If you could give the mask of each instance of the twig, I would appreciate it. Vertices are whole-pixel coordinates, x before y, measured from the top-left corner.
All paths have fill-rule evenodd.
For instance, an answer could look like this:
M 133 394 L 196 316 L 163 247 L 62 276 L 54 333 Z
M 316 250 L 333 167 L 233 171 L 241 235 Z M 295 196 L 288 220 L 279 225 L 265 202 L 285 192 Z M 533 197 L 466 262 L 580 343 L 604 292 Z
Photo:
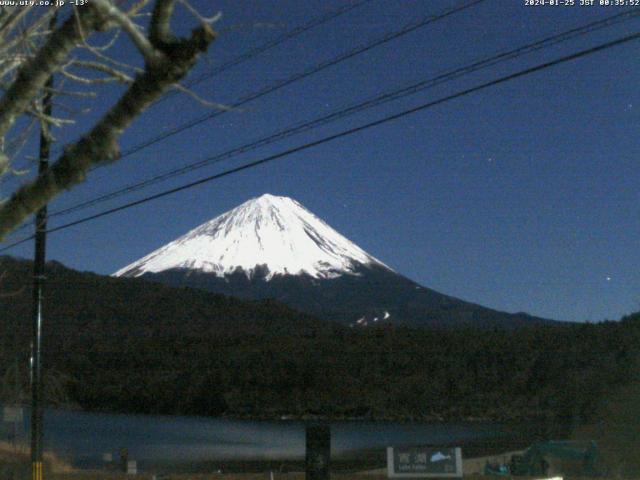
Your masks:
M 71 107 L 63 103 L 59 102 L 53 102 L 53 106 L 57 108 L 61 109 L 66 112 L 73 115 L 79 115 L 86 114 L 92 109 L 88 108 L 81 108 L 83 109 L 75 108 Z
M 107 74 L 113 77 L 120 78 L 125 82 L 131 82 L 132 78 L 125 73 L 114 68 L 99 62 L 92 61 L 74 60 L 72 66 L 94 70 Z M 142 68 L 137 70 L 142 71 Z
M 181 92 L 186 94 L 191 97 L 200 104 L 208 108 L 213 108 L 225 111 L 230 111 L 234 110 L 241 111 L 232 107 L 214 102 L 209 101 L 201 97 L 197 93 L 190 89 L 180 84 L 176 83 L 171 88 L 175 89 Z
M 117 23 L 128 35 L 146 60 L 150 65 L 154 65 L 160 61 L 160 56 L 150 41 L 131 20 L 127 15 L 114 6 L 107 0 L 92 0 L 92 5 L 104 16 Z
M 81 83 L 88 85 L 92 85 L 108 83 L 116 82 L 117 81 L 125 83 L 130 83 L 134 80 L 125 74 L 121 74 L 108 77 L 93 78 L 89 78 L 74 74 L 65 70 L 66 69 L 62 69 L 58 72 L 65 77 L 76 82 Z
M 52 33 L 48 40 L 40 49 L 35 56 L 20 68 L 12 84 L 0 101 L 0 137 L 3 137 L 15 122 L 18 116 L 25 112 L 29 107 L 30 102 L 44 86 L 51 74 L 62 64 L 69 53 L 80 40 L 82 31 L 91 26 L 98 28 L 100 24 L 99 16 L 94 8 L 90 4 L 88 8 L 84 8 L 78 13 L 77 18 L 70 18 L 58 29 Z
M 93 52 L 96 51 L 106 51 L 113 47 L 113 46 L 119 37 L 122 30 L 116 29 L 112 37 L 106 44 L 101 46 L 91 45 L 83 39 L 83 45 Z
M 127 16 L 133 16 L 138 15 L 138 12 L 144 8 L 149 2 L 149 0 L 140 0 L 137 2 L 126 12 Z
M 93 98 L 97 97 L 97 93 L 92 91 L 86 92 L 65 90 L 54 88 L 45 88 L 45 91 L 50 92 L 56 96 L 69 96 L 78 97 Z
M 218 12 L 210 17 L 205 17 L 200 14 L 187 0 L 180 0 L 180 3 L 198 20 L 202 23 L 211 25 L 219 21 L 222 17 L 222 12 Z
M 27 217 L 62 191 L 84 180 L 87 173 L 92 166 L 116 160 L 119 155 L 118 139 L 131 122 L 169 88 L 180 81 L 192 67 L 200 54 L 204 52 L 215 38 L 215 33 L 208 25 L 204 24 L 194 30 L 188 39 L 173 40 L 168 44 L 163 45 L 163 54 L 157 64 L 147 64 L 145 71 L 137 76 L 134 81 L 119 100 L 98 122 L 91 130 L 76 143 L 65 148 L 64 152 L 52 166 L 33 181 L 22 186 L 0 207 L 0 240 Z M 157 0 L 156 9 L 166 7 L 167 1 Z M 163 14 L 154 11 L 153 19 L 162 21 Z M 158 25 L 154 26 L 152 21 L 152 27 L 158 34 Z M 59 58 L 56 64 L 62 63 Z
M 37 118 L 42 121 L 60 128 L 64 125 L 76 124 L 76 121 L 72 119 L 66 119 L 47 115 L 42 112 L 35 109 L 28 110 L 28 114 Z

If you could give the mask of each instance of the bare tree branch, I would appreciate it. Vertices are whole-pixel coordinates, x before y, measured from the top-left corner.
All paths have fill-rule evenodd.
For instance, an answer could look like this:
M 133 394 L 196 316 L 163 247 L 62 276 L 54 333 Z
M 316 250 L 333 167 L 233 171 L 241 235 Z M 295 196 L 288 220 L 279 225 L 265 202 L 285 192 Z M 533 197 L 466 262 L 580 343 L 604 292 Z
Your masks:
M 150 3 L 150 0 L 139 0 L 126 12 L 128 16 L 136 16 L 144 7 Z
M 101 52 L 111 49 L 116 42 L 120 36 L 121 30 L 117 29 L 114 33 L 111 39 L 106 43 L 102 45 L 92 45 L 88 43 L 84 38 L 83 40 L 83 46 L 95 54 L 96 51 Z
M 1 152 L 0 153 L 0 176 L 9 171 L 10 167 L 9 159 L 6 155 Z
M 242 111 L 241 109 L 237 109 L 233 107 L 215 102 L 210 101 L 203 98 L 192 90 L 178 83 L 173 85 L 172 84 L 172 88 L 186 94 L 195 100 L 199 104 L 208 108 L 212 108 L 220 110 L 229 111 Z
M 65 69 L 62 69 L 58 72 L 65 77 L 76 82 L 88 85 L 92 85 L 116 82 L 130 83 L 134 80 L 131 77 L 121 72 L 114 71 L 115 73 L 111 76 L 95 78 L 89 78 L 74 74 Z
M 139 72 L 143 71 L 143 69 L 122 62 L 118 62 L 102 52 L 104 47 L 97 47 L 90 45 L 83 39 L 83 46 L 98 58 L 104 61 L 117 67 L 125 68 L 133 70 Z
M 160 56 L 148 38 L 142 32 L 138 26 L 123 12 L 117 8 L 108 0 L 92 0 L 92 4 L 103 16 L 112 20 L 118 24 L 129 36 L 138 49 L 143 55 L 147 63 L 154 64 L 160 61 Z
M 116 160 L 119 155 L 117 140 L 134 119 L 169 88 L 180 81 L 192 67 L 200 54 L 206 50 L 216 35 L 207 23 L 194 30 L 189 39 L 175 39 L 168 30 L 169 20 L 174 0 L 157 0 L 152 17 L 150 32 L 155 32 L 156 43 L 150 41 L 157 50 L 157 61 L 147 64 L 144 72 L 138 74 L 132 84 L 119 100 L 89 132 L 75 144 L 66 147 L 64 152 L 52 166 L 33 181 L 21 187 L 0 207 L 0 239 L 62 191 L 84 180 L 86 174 L 92 166 Z M 64 57 L 57 49 L 61 49 L 67 54 L 70 50 L 70 39 L 81 40 L 81 29 L 91 25 L 94 29 L 100 26 L 95 13 L 89 14 L 82 11 L 79 22 L 67 22 L 57 31 L 52 34 L 51 38 L 35 58 L 40 58 L 44 49 L 55 57 L 42 65 L 30 63 L 22 69 L 19 76 L 27 77 L 24 71 L 39 78 L 54 69 L 63 63 Z M 0 102 L 0 136 L 8 129 L 16 116 L 28 108 L 28 103 L 44 84 L 28 77 L 31 96 L 23 95 L 18 100 Z M 107 0 L 94 0 L 94 5 L 99 5 Z
M 45 88 L 45 91 L 49 91 L 55 96 L 63 96 L 80 97 L 84 97 L 95 98 L 98 94 L 95 92 L 86 92 L 70 90 L 66 90 L 57 88 Z
M 100 18 L 96 10 L 90 4 L 87 8 L 83 8 L 76 18 L 71 17 L 58 29 L 52 33 L 49 39 L 38 52 L 36 56 L 25 64 L 20 70 L 11 86 L 0 100 L 0 137 L 4 136 L 14 123 L 18 116 L 25 112 L 29 107 L 30 101 L 37 96 L 44 86 L 50 76 L 65 60 L 69 53 L 81 39 L 83 30 L 96 30 L 100 28 Z
M 180 0 L 180 3 L 197 19 L 202 23 L 211 24 L 218 22 L 222 17 L 222 12 L 218 12 L 210 17 L 205 17 L 198 12 L 190 3 L 189 1 L 185 0 Z
M 35 125 L 38 123 L 36 119 L 32 119 L 27 126 L 23 128 L 21 132 L 13 137 L 8 143 L 8 145 L 5 151 L 11 159 L 15 158 L 26 144 L 31 133 Z M 12 169 L 11 168 L 11 172 L 15 175 L 20 175 L 22 172 Z M 0 172 L 0 178 L 2 175 Z
M 134 80 L 129 75 L 113 67 L 104 64 L 104 63 L 92 61 L 88 61 L 74 60 L 71 66 L 93 70 L 107 74 L 109 78 L 113 77 L 114 78 L 125 83 L 130 83 Z
M 170 29 L 170 20 L 175 4 L 175 0 L 157 0 L 154 8 L 152 14 L 151 24 L 149 38 L 152 44 L 159 50 L 163 51 L 166 45 L 171 43 L 172 41 Z
M 29 109 L 28 113 L 46 124 L 50 124 L 59 127 L 65 125 L 76 124 L 75 120 L 71 119 L 66 119 L 47 115 L 41 111 L 34 109 Z

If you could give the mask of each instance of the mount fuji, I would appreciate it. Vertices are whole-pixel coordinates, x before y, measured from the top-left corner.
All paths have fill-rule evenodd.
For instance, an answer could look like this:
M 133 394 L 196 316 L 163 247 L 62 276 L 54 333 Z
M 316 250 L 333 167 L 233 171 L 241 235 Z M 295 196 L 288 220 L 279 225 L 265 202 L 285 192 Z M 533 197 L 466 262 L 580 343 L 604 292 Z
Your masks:
M 365 327 L 377 324 L 438 327 L 470 326 L 511 328 L 549 321 L 521 313 L 511 314 L 494 310 L 448 296 L 422 286 L 399 274 L 340 234 L 293 199 L 266 194 L 250 200 L 198 227 L 112 274 L 121 277 L 138 277 L 175 286 L 198 288 L 246 299 L 273 298 L 306 313 L 354 327 Z
M 128 266 L 116 272 L 114 276 L 140 276 L 146 273 L 156 273 L 174 269 L 194 270 L 222 277 L 237 272 L 242 272 L 250 279 L 259 273 L 267 282 L 277 275 L 304 275 L 318 279 L 334 278 L 344 274 L 354 274 L 357 267 L 363 265 L 375 265 L 383 268 L 387 267 L 344 237 L 293 199 L 266 194 L 258 198 L 250 200 L 202 225 Z

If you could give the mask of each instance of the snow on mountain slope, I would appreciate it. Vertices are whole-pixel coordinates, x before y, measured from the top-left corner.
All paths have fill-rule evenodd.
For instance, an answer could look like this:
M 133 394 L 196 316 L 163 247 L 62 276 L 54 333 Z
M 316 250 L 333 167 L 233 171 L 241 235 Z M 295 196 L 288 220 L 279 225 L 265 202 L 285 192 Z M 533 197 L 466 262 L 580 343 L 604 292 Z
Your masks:
M 114 276 L 140 276 L 146 273 L 156 273 L 172 269 L 191 269 L 223 276 L 241 268 L 250 279 L 257 267 L 267 268 L 266 280 L 270 280 L 274 275 L 295 275 L 306 274 L 315 278 L 331 278 L 345 274 L 355 274 L 358 265 L 374 265 L 389 268 L 337 232 L 293 199 L 266 194 L 252 199 L 200 226 L 139 260 L 115 272 Z

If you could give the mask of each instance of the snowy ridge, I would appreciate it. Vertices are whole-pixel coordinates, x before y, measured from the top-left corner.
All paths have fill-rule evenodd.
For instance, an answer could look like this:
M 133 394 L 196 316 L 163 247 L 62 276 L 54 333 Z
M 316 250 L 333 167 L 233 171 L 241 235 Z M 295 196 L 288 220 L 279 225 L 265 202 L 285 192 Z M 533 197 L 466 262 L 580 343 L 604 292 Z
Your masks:
M 172 269 L 189 269 L 215 274 L 221 277 L 241 269 L 250 279 L 259 266 L 261 271 L 266 268 L 266 281 L 277 275 L 297 275 L 306 274 L 314 278 L 332 278 L 345 274 L 355 274 L 359 265 L 374 265 L 390 269 L 381 262 L 361 249 L 291 198 L 266 194 L 252 199 L 202 225 L 135 262 L 117 271 L 112 275 L 136 277 L 148 273 L 156 273 Z

